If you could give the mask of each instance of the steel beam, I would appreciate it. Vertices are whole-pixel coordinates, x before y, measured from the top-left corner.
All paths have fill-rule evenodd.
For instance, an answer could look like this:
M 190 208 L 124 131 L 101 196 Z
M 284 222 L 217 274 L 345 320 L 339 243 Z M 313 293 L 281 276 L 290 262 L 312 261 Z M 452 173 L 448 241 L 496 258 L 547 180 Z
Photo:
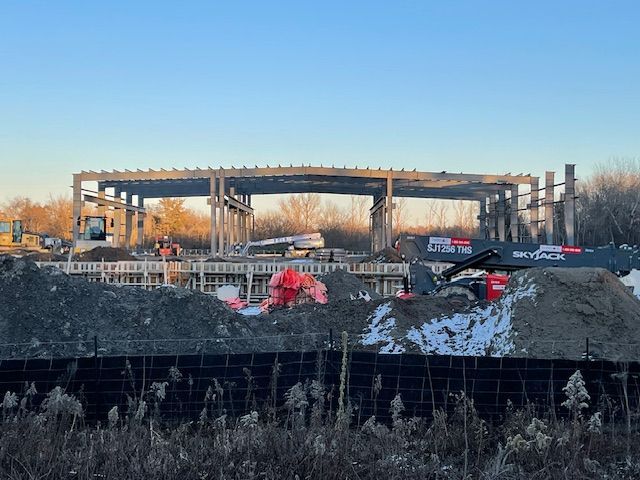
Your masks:
M 94 203 L 98 205 L 103 208 L 106 207 L 111 207 L 121 209 L 132 212 L 146 213 L 146 210 L 138 205 L 123 203 L 108 199 L 95 196 L 94 195 L 84 194 L 83 197 L 84 201 Z M 100 216 L 104 216 L 104 209 L 100 215 Z M 142 197 L 139 194 L 138 197 Z
M 390 175 L 393 180 L 408 180 L 417 181 L 440 180 L 449 180 L 466 182 L 516 184 L 529 184 L 529 177 L 524 175 L 508 175 L 449 173 L 444 171 L 440 173 L 396 170 L 340 168 L 303 166 L 296 167 L 285 167 L 233 168 L 225 169 L 226 178 L 247 177 L 282 176 L 302 175 L 307 176 L 311 175 L 341 177 L 366 178 L 386 180 Z M 197 178 L 204 179 L 209 178 L 213 169 L 176 169 L 174 170 L 120 171 L 105 172 L 83 171 L 78 174 L 82 181 L 152 180 L 167 179 L 192 179 Z

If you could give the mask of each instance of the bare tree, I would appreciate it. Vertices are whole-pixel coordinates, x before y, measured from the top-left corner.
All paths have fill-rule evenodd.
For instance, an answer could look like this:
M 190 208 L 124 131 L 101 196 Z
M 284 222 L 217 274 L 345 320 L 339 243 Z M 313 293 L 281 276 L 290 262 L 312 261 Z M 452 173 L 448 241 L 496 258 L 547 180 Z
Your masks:
M 279 203 L 279 207 L 282 214 L 288 219 L 290 223 L 296 226 L 300 231 L 296 233 L 308 233 L 317 228 L 317 223 L 321 206 L 321 199 L 319 194 L 315 193 L 305 193 L 290 196 L 287 200 L 282 199 Z

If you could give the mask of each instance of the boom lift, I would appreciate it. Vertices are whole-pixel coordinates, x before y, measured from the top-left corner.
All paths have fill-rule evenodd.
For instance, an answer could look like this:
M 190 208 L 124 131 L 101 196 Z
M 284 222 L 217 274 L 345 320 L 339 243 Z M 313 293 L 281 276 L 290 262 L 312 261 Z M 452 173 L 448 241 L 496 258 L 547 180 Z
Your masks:
M 272 238 L 256 241 L 246 243 L 239 254 L 246 257 L 252 247 L 269 246 L 281 244 L 290 244 L 284 256 L 293 257 L 310 257 L 315 256 L 315 250 L 324 247 L 324 239 L 321 233 L 317 233 L 302 234 L 290 236 Z
M 600 247 L 586 247 L 505 242 L 477 239 L 408 235 L 401 235 L 396 243 L 396 249 L 409 262 L 413 289 L 418 293 L 428 293 L 440 290 L 452 285 L 468 287 L 480 298 L 485 298 L 491 280 L 497 281 L 500 275 L 493 275 L 495 271 L 506 272 L 535 267 L 597 267 L 604 268 L 620 276 L 624 276 L 634 269 L 640 269 L 639 247 L 625 245 L 618 247 L 611 245 Z M 477 277 L 463 277 L 452 282 L 451 278 L 469 269 L 485 269 L 490 275 L 484 284 L 485 292 L 480 288 L 483 280 Z M 437 276 L 421 262 L 444 262 L 454 264 Z

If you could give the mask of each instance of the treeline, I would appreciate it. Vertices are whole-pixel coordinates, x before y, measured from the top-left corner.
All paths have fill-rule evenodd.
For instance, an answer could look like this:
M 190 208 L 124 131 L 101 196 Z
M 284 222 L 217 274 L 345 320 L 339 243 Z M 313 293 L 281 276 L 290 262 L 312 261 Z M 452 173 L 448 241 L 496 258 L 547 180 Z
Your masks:
M 599 246 L 612 242 L 617 245 L 625 244 L 634 245 L 640 245 L 640 162 L 636 159 L 619 159 L 598 166 L 593 175 L 584 181 L 578 183 L 576 212 L 577 234 L 578 244 Z
M 617 244 L 640 244 L 640 163 L 636 160 L 615 160 L 599 166 L 591 176 L 578 183 L 576 205 L 576 227 L 577 244 L 598 246 L 613 242 Z M 347 206 L 340 206 L 313 193 L 283 197 L 274 210 L 258 212 L 255 221 L 255 238 L 260 239 L 319 231 L 323 234 L 327 246 L 345 248 L 349 250 L 365 251 L 370 248 L 369 223 L 370 197 L 351 196 Z M 477 204 L 473 202 L 426 200 L 420 201 L 421 211 L 410 220 L 406 198 L 397 198 L 394 207 L 394 234 L 407 233 L 469 237 L 478 236 Z M 210 221 L 208 213 L 186 207 L 184 199 L 167 198 L 147 207 L 148 214 L 145 224 L 145 246 L 150 247 L 157 235 L 170 235 L 185 248 L 210 248 Z M 70 198 L 62 196 L 52 196 L 45 202 L 35 202 L 25 197 L 17 197 L 0 204 L 0 216 L 22 219 L 29 230 L 67 239 L 71 239 L 72 221 L 72 203 Z M 565 237 L 562 204 L 557 203 L 554 224 L 557 242 L 563 242 Z M 522 217 L 521 237 L 528 238 L 527 218 Z M 82 215 L 96 215 L 97 208 L 85 207 Z M 134 242 L 137 231 L 134 224 L 133 234 Z

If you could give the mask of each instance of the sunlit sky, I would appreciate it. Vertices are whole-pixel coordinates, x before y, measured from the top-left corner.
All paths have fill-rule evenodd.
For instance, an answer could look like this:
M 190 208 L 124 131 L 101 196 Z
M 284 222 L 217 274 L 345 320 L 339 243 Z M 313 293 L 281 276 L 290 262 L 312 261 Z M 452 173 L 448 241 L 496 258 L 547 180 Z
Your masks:
M 492 173 L 521 172 L 543 175 L 545 169 L 561 171 L 565 162 L 577 164 L 578 177 L 588 175 L 595 164 L 616 157 L 638 157 L 640 150 L 640 1 L 500 1 L 200 2 L 124 1 L 90 2 L 8 0 L 0 3 L 0 201 L 19 194 L 43 200 L 50 194 L 70 193 L 71 173 L 82 170 L 293 164 L 325 164 Z

